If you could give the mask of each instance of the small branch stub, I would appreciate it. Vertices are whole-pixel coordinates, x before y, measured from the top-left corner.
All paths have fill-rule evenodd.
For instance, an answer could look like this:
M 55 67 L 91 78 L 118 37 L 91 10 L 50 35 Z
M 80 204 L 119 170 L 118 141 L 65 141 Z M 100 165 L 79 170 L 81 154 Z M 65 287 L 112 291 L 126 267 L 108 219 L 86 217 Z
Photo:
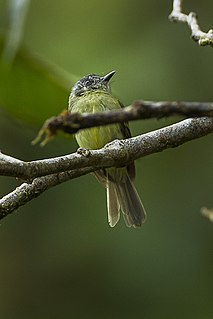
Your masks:
M 213 221 L 213 209 L 209 209 L 205 207 L 202 207 L 201 209 L 201 213 L 204 217 L 208 218 L 212 223 Z

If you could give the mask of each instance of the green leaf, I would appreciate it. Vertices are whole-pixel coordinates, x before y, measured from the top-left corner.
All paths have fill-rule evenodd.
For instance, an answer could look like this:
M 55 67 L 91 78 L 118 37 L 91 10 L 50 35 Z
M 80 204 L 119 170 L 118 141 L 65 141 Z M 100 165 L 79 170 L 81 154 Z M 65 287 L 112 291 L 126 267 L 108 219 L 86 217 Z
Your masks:
M 26 49 L 22 48 L 18 53 L 11 65 L 7 64 L 2 58 L 0 62 L 0 107 L 6 110 L 12 115 L 29 123 L 41 125 L 47 118 L 59 113 L 63 110 L 67 108 L 68 97 L 70 89 L 77 79 L 77 77 L 72 76 L 55 65 L 45 61 L 39 57 L 31 54 Z M 2 57 L 3 42 L 2 40 L 0 43 L 0 54 Z
M 25 27 L 25 22 L 27 14 L 29 8 L 30 0 L 8 0 L 5 5 L 4 14 L 8 16 L 8 20 L 7 25 L 8 23 L 6 35 L 7 34 L 4 52 L 4 57 L 8 62 L 12 62 L 20 46 L 24 31 Z

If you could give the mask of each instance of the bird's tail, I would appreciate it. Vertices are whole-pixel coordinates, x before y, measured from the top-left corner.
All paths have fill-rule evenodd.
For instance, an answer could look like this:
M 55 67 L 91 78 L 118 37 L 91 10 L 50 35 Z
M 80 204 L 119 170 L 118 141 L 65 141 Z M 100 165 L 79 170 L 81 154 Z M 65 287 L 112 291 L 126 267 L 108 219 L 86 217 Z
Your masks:
M 126 225 L 130 227 L 140 227 L 146 218 L 146 214 L 143 206 L 139 196 L 136 189 L 128 175 L 124 182 L 115 182 L 108 179 L 107 186 L 107 201 L 108 215 L 109 223 L 111 227 L 115 226 L 118 221 L 120 217 L 120 210 L 122 211 Z

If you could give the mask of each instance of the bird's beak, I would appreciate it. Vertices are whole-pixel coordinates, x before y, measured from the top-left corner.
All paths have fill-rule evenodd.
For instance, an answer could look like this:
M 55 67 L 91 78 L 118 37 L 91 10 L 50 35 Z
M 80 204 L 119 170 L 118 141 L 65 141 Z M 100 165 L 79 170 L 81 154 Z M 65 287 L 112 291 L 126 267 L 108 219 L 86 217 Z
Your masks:
M 104 76 L 102 77 L 102 81 L 105 82 L 109 82 L 109 81 L 115 73 L 117 71 L 112 71 L 110 72 Z

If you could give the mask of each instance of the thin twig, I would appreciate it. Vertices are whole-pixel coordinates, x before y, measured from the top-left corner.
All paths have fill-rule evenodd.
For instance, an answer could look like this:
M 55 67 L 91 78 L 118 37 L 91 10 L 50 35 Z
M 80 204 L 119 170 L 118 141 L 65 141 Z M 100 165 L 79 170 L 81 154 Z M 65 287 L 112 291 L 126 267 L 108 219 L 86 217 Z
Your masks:
M 184 13 L 183 12 L 182 8 L 183 0 L 174 0 L 173 3 L 173 9 L 170 15 L 169 16 L 170 21 L 187 23 L 189 27 L 191 30 L 191 35 L 194 41 L 195 40 L 200 46 L 204 46 L 208 45 L 213 46 L 213 30 L 211 29 L 207 32 L 203 32 L 200 27 L 198 23 L 198 21 L 196 13 L 192 12 L 191 11 L 188 15 Z

